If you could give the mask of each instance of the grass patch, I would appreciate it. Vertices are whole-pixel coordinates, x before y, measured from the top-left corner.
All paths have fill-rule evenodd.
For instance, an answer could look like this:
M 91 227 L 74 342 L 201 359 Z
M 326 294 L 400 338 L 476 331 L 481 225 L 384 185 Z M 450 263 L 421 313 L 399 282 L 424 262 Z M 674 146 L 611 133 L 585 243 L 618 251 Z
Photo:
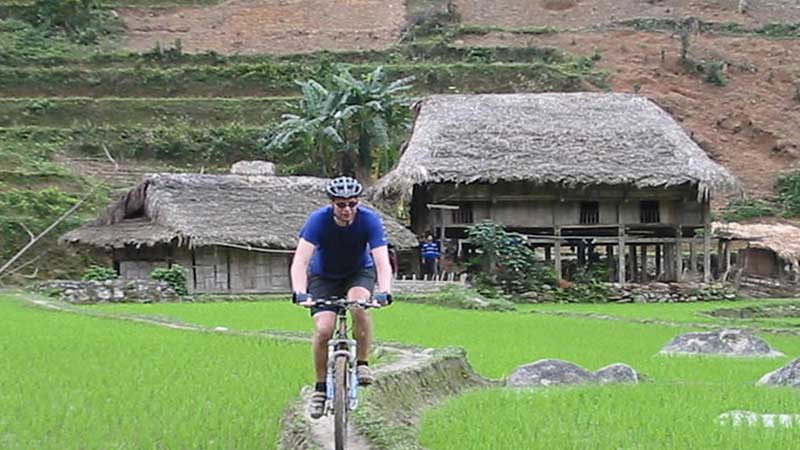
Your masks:
M 239 65 L 162 68 L 116 68 L 91 70 L 71 68 L 20 68 L 0 69 L 0 85 L 6 97 L 75 96 L 175 97 L 179 96 L 204 97 L 280 96 L 300 94 L 294 81 L 312 78 L 318 75 L 316 68 L 295 64 L 239 64 Z M 597 84 L 605 79 L 604 73 L 593 70 L 594 56 L 550 64 L 541 63 L 523 64 L 448 64 L 386 65 L 385 70 L 389 81 L 415 75 L 414 92 L 420 94 L 459 92 L 485 93 L 563 91 L 580 90 L 586 82 Z M 371 65 L 358 65 L 350 71 L 357 77 L 376 68 Z
M 795 39 L 800 38 L 800 23 L 771 23 L 756 28 L 748 27 L 740 23 L 732 22 L 709 22 L 692 17 L 681 20 L 660 18 L 638 18 L 614 22 L 615 26 L 628 27 L 645 31 L 664 31 L 675 32 L 690 28 L 696 29 L 698 32 L 710 34 L 761 36 L 776 39 Z
M 423 63 L 450 64 L 472 61 L 471 55 L 476 52 L 489 53 L 493 56 L 490 62 L 533 62 L 554 63 L 568 61 L 568 56 L 556 48 L 530 46 L 524 47 L 480 47 L 458 46 L 442 41 L 405 44 L 384 50 L 362 50 L 322 51 L 284 55 L 224 55 L 211 51 L 200 53 L 184 53 L 173 46 L 164 46 L 141 53 L 115 51 L 111 48 L 77 46 L 67 41 L 56 41 L 54 46 L 46 46 L 47 42 L 36 40 L 30 44 L 21 36 L 9 35 L 5 47 L 0 46 L 0 63 L 7 66 L 21 67 L 40 66 L 46 67 L 67 66 L 76 66 L 84 68 L 120 68 L 145 65 L 164 67 L 210 65 L 214 66 L 244 64 L 287 64 L 291 63 L 315 66 L 334 63 L 355 64 L 382 64 Z M 13 45 L 14 39 L 21 40 L 21 44 Z M 0 24 L 0 34 L 3 28 Z
M 262 339 L 183 332 L 155 327 L 38 310 L 23 306 L 8 295 L 0 294 L 0 346 L 3 350 L 0 371 L 3 388 L 0 392 L 0 447 L 7 450 L 48 449 L 152 449 L 157 448 L 254 449 L 275 448 L 280 415 L 288 402 L 294 399 L 301 386 L 312 381 L 307 345 Z
M 90 123 L 96 126 L 141 126 L 148 127 L 163 126 L 172 122 L 183 122 L 198 126 L 218 126 L 234 123 L 250 126 L 264 127 L 267 123 L 277 121 L 284 112 L 289 111 L 285 103 L 298 100 L 292 97 L 274 97 L 270 98 L 180 98 L 175 99 L 155 98 L 48 98 L 0 99 L 0 127 L 36 126 L 45 127 L 71 127 L 82 124 Z
M 800 430 L 728 429 L 716 425 L 717 415 L 732 409 L 749 409 L 761 412 L 799 413 L 797 390 L 755 388 L 754 383 L 764 374 L 784 364 L 791 358 L 761 359 L 730 359 L 714 357 L 662 357 L 654 356 L 670 339 L 691 329 L 535 314 L 464 311 L 398 302 L 390 308 L 373 312 L 378 341 L 394 341 L 426 347 L 460 346 L 466 349 L 470 362 L 481 375 L 497 378 L 509 375 L 515 367 L 547 357 L 571 361 L 593 370 L 614 362 L 625 362 L 648 376 L 648 382 L 637 386 L 588 387 L 542 391 L 513 391 L 502 389 L 474 392 L 452 400 L 423 417 L 421 443 L 428 448 L 446 449 L 627 448 L 704 448 L 713 449 L 744 448 L 793 448 Z M 221 326 L 241 330 L 263 330 L 310 331 L 312 324 L 307 312 L 287 301 L 271 302 L 85 306 L 107 312 L 160 315 L 212 327 Z M 719 304 L 593 305 L 552 305 L 579 312 L 591 307 L 604 314 L 620 306 L 624 310 L 641 309 L 640 316 L 668 319 L 689 316 L 703 307 Z M 767 335 L 763 336 L 772 346 L 789 355 L 800 354 L 800 337 Z

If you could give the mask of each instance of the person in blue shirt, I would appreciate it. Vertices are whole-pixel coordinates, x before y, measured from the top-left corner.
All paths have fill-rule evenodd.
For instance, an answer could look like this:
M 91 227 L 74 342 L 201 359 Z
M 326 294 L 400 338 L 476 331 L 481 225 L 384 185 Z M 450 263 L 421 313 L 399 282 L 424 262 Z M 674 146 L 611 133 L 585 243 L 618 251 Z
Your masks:
M 349 177 L 339 177 L 330 181 L 325 188 L 331 203 L 311 213 L 299 234 L 299 239 L 290 270 L 293 293 L 296 302 L 331 297 L 344 297 L 354 300 L 370 299 L 377 286 L 375 297 L 382 296 L 390 301 L 392 273 L 388 255 L 387 242 L 382 221 L 376 211 L 359 204 L 359 199 L 364 187 L 356 180 Z M 326 394 L 327 343 L 334 331 L 336 312 L 335 307 L 316 307 L 311 310 L 314 326 L 312 345 L 316 375 L 316 385 L 309 404 L 309 413 L 313 419 L 323 416 Z M 361 385 L 371 384 L 374 379 L 367 362 L 372 338 L 372 322 L 367 310 L 353 309 L 354 334 L 357 342 L 357 375 Z
M 420 252 L 423 269 L 423 274 L 431 276 L 436 275 L 438 263 L 441 255 L 439 242 L 434 240 L 432 235 L 428 234 L 425 240 L 420 245 Z

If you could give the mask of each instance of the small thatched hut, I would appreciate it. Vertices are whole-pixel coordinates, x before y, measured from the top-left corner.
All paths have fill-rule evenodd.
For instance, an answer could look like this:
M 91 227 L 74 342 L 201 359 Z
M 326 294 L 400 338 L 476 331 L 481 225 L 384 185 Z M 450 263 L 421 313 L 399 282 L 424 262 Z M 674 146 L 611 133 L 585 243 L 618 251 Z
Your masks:
M 418 104 L 413 133 L 396 168 L 378 181 L 371 193 L 373 200 L 391 203 L 400 202 L 410 207 L 412 229 L 417 233 L 431 232 L 451 242 L 466 243 L 466 227 L 489 219 L 528 236 L 529 244 L 544 251 L 544 259 L 553 259 L 557 270 L 561 274 L 562 246 L 575 248 L 578 263 L 597 259 L 596 250 L 604 248 L 613 279 L 641 281 L 655 277 L 670 281 L 681 277 L 683 267 L 677 251 L 687 243 L 694 249 L 696 231 L 704 229 L 709 237 L 709 200 L 712 192 L 722 188 L 739 190 L 736 180 L 724 168 L 712 161 L 666 112 L 644 97 L 625 94 L 580 93 L 572 94 L 448 95 L 431 97 Z M 655 249 L 655 259 L 648 268 L 649 251 Z M 708 261 L 708 239 L 703 246 Z
M 299 231 L 311 211 L 327 203 L 324 193 L 325 179 L 308 177 L 182 174 L 147 175 L 142 182 L 113 204 L 96 220 L 62 236 L 61 241 L 72 244 L 92 246 L 108 252 L 123 279 L 147 278 L 154 267 L 165 267 L 175 263 L 187 268 L 187 287 L 192 292 L 244 293 L 269 292 L 290 292 L 289 266 Z M 389 239 L 400 249 L 416 247 L 415 236 L 391 217 L 382 215 Z
M 721 223 L 714 222 L 713 227 L 714 235 L 720 240 L 721 258 L 720 267 L 726 275 L 732 273 L 743 276 L 751 276 L 771 278 L 782 280 L 798 281 L 800 277 L 800 228 L 787 224 L 755 224 Z M 731 265 L 731 251 L 739 246 L 735 266 Z

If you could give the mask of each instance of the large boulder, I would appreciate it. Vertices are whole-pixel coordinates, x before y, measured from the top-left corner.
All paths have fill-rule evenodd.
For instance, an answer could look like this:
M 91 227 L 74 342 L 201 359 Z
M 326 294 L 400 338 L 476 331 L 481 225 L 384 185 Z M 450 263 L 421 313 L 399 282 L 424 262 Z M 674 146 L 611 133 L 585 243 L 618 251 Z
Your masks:
M 772 349 L 765 341 L 746 330 L 732 329 L 725 329 L 714 332 L 708 332 L 686 333 L 675 338 L 661 350 L 659 354 L 682 354 L 705 355 L 715 355 L 741 357 L 773 357 L 784 356 L 781 352 Z
M 573 363 L 555 359 L 543 359 L 533 363 L 521 366 L 514 371 L 505 382 L 508 387 L 545 387 L 561 385 L 573 385 L 589 383 L 638 383 L 640 377 L 634 369 L 627 365 L 619 363 L 607 366 L 593 373 Z
M 757 383 L 757 385 L 780 386 L 789 386 L 791 387 L 800 388 L 800 356 L 784 366 L 763 376 Z

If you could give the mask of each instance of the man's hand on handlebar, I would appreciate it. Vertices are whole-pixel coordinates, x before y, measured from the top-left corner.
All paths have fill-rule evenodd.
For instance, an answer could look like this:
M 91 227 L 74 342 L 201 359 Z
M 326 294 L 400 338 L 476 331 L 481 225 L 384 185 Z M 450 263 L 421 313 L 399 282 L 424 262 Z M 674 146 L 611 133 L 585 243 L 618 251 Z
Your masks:
M 357 303 L 365 307 L 384 307 L 390 305 L 392 302 L 392 296 L 388 293 L 375 293 L 370 299 L 365 301 L 361 300 L 353 301 L 353 303 Z M 310 294 L 306 293 L 294 292 L 292 295 L 292 302 L 298 305 L 306 307 L 320 306 L 329 300 L 323 299 L 313 299 Z

